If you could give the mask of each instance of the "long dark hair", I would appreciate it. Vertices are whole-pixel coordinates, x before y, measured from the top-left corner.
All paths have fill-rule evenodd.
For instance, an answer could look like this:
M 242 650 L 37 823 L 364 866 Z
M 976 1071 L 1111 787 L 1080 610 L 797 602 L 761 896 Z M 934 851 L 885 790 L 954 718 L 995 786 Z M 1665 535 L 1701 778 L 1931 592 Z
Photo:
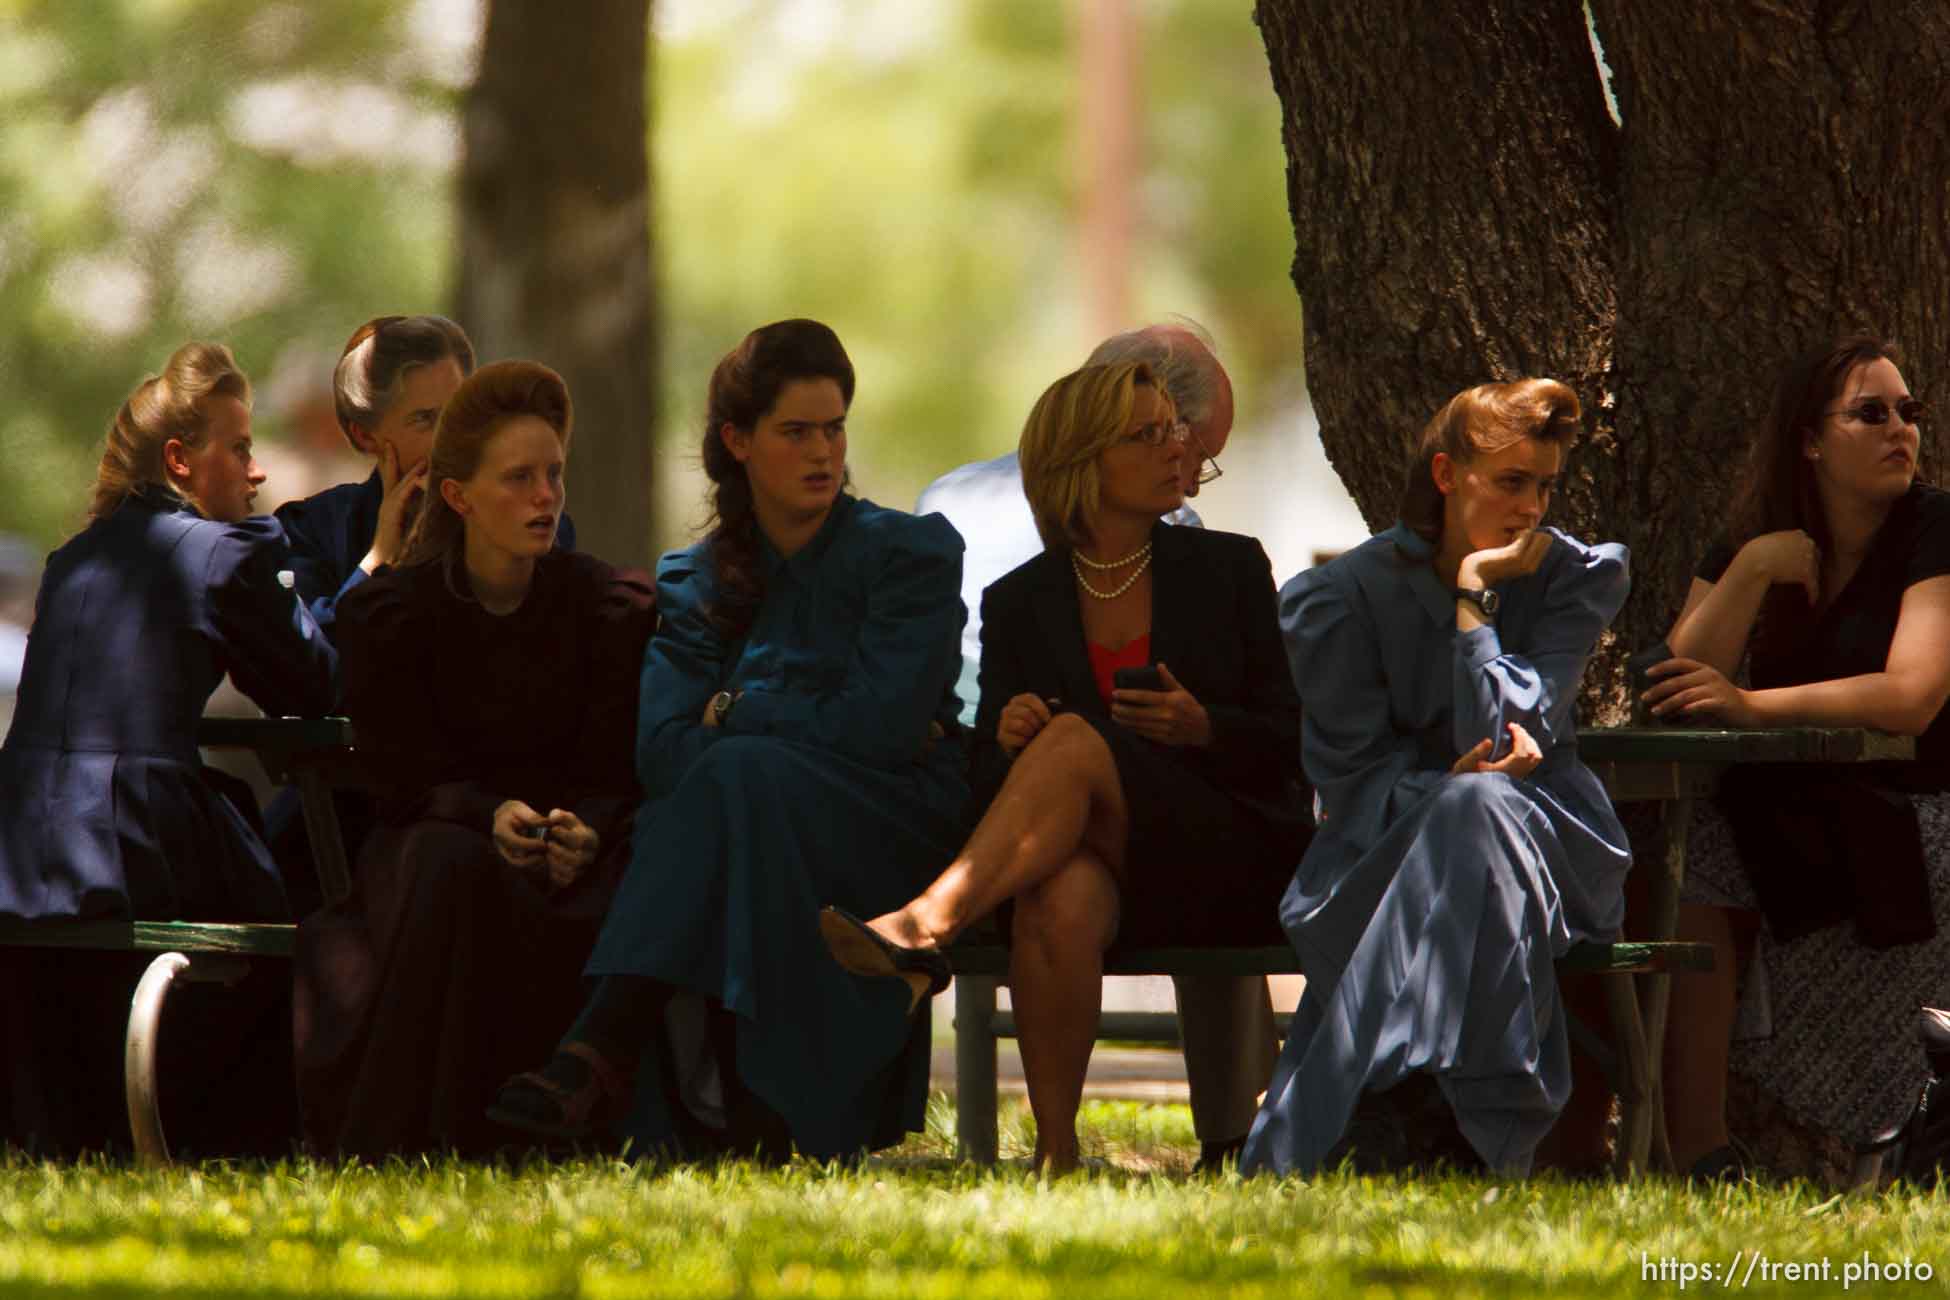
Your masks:
M 1783 371 L 1775 388 L 1768 415 L 1750 443 L 1747 471 L 1731 512 L 1735 546 L 1768 532 L 1802 528 L 1825 550 L 1830 542 L 1830 531 L 1817 494 L 1812 464 L 1804 453 L 1807 439 L 1820 431 L 1828 408 L 1839 394 L 1848 377 L 1858 366 L 1884 359 L 1902 364 L 1894 343 L 1869 333 L 1838 338 L 1801 354 Z
M 1750 443 L 1746 473 L 1730 511 L 1731 542 L 1736 548 L 1765 533 L 1798 529 L 1805 531 L 1825 555 L 1832 543 L 1832 533 L 1818 494 L 1813 467 L 1805 452 L 1807 440 L 1822 428 L 1827 410 L 1857 366 L 1885 359 L 1900 366 L 1900 357 L 1892 341 L 1864 332 L 1833 339 L 1798 355 L 1783 371 L 1775 387 L 1768 414 Z M 1801 587 L 1776 585 L 1769 590 L 1756 623 L 1756 646 L 1777 646 L 1799 634 L 1812 612 Z
M 718 597 L 708 614 L 721 633 L 734 640 L 748 632 L 765 592 L 752 490 L 745 466 L 731 454 L 720 433 L 726 424 L 748 433 L 773 409 L 783 388 L 795 380 L 827 378 L 838 384 L 844 403 L 850 408 L 855 382 L 853 367 L 834 330 L 820 322 L 796 317 L 759 327 L 719 361 L 711 376 L 701 449 L 703 468 L 713 484 L 706 538 L 713 561 Z

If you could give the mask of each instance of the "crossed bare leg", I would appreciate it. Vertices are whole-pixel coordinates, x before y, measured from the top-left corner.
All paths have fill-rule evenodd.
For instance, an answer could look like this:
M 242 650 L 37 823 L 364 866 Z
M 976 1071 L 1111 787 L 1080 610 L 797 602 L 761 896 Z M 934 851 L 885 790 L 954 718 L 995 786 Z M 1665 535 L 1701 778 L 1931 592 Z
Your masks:
M 1089 723 L 1071 714 L 1058 714 L 1017 756 L 1005 783 L 960 854 L 925 891 L 901 909 L 871 919 L 867 925 L 898 946 L 921 949 L 944 948 L 968 926 L 1014 897 L 1010 982 L 1031 1106 L 1037 1127 L 1036 1163 L 1057 1173 L 1078 1165 L 1075 1121 L 1101 1007 L 1103 955 L 1116 932 L 1129 820 L 1123 790 L 1109 747 Z

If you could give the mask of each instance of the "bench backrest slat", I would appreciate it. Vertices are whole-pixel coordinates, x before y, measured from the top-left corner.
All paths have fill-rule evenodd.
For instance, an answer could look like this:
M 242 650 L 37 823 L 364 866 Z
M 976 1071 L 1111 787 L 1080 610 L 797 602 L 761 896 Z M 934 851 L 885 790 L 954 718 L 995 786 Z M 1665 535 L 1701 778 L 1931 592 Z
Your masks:
M 0 922 L 0 946 L 35 947 L 131 951 L 170 951 L 288 957 L 293 953 L 296 927 L 288 924 L 246 924 L 110 920 L 104 921 Z

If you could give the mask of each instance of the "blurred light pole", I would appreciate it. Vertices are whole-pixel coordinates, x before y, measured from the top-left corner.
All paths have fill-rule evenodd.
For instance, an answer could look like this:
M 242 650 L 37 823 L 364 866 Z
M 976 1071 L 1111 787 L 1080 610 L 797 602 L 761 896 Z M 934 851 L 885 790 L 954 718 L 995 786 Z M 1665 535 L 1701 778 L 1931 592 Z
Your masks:
M 1139 105 L 1137 20 L 1130 0 L 1073 0 L 1077 23 L 1082 95 L 1079 129 L 1080 174 L 1084 180 L 1079 236 L 1091 342 L 1130 327 L 1130 271 L 1136 221 Z

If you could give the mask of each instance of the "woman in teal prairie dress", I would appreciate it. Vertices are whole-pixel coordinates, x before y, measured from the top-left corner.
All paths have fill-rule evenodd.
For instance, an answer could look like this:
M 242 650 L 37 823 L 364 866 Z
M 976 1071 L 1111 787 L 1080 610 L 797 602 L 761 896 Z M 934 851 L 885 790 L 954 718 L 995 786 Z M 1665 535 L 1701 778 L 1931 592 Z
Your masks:
M 715 485 L 716 526 L 701 544 L 665 556 L 657 574 L 662 622 L 647 655 L 640 693 L 636 766 L 647 800 L 636 821 L 634 856 L 586 970 L 596 980 L 590 1002 L 546 1069 L 509 1081 L 490 1114 L 536 1135 L 577 1138 L 610 1128 L 642 1151 L 696 1151 L 761 1133 L 824 1159 L 893 1143 L 923 1125 L 928 1066 L 927 1017 L 909 1018 L 906 986 L 851 977 L 826 957 L 816 917 L 827 903 L 877 915 L 910 897 L 958 847 L 967 788 L 956 731 L 962 539 L 943 519 L 892 512 L 844 493 L 846 430 L 854 374 L 839 341 L 823 324 L 795 319 L 760 328 L 720 362 L 711 383 L 703 462 Z M 702 1076 L 681 1032 L 701 998 L 707 1048 Z M 634 1062 L 636 1107 L 624 1119 Z
M 1431 422 L 1410 476 L 1400 523 L 1326 565 L 1299 574 L 1281 592 L 1281 618 L 1302 706 L 1302 761 L 1318 792 L 1320 824 L 1282 904 L 1282 920 L 1308 979 L 1285 1046 L 1241 1159 L 1243 1170 L 1310 1173 L 1328 1160 L 1362 1092 L 1384 1093 L 1412 1080 L 1446 1103 L 1474 1155 L 1497 1171 L 1523 1173 L 1570 1094 L 1568 1036 L 1552 965 L 1575 941 L 1611 937 L 1621 923 L 1628 843 L 1600 782 L 1578 757 L 1573 710 L 1586 658 L 1627 595 L 1626 552 L 1615 544 L 1588 546 L 1539 524 L 1579 420 L 1576 396 L 1555 381 L 1529 380 L 1468 389 Z

